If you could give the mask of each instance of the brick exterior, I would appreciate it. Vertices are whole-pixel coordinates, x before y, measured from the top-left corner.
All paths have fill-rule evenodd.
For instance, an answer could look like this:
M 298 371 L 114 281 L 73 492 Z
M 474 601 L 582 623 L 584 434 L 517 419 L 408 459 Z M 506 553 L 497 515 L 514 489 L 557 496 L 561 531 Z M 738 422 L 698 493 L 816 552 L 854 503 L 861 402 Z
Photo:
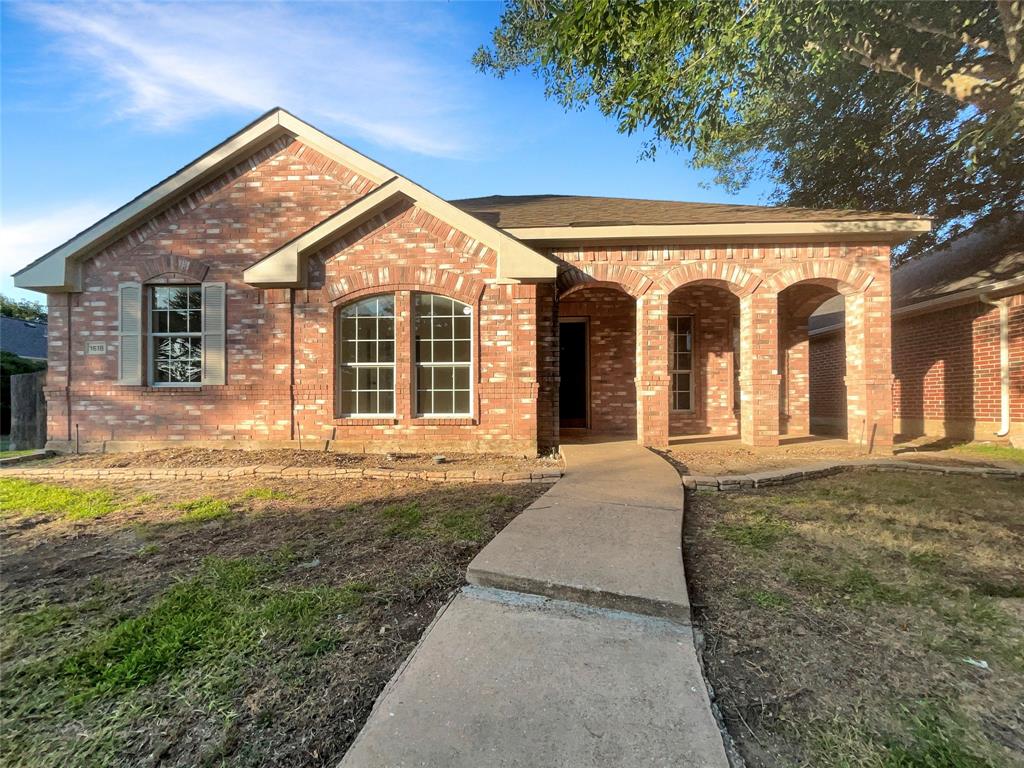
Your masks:
M 977 302 L 946 310 L 899 319 L 894 324 L 893 342 L 895 366 L 894 408 L 901 433 L 911 436 L 923 435 L 972 439 L 993 439 L 1001 417 L 999 316 L 998 308 Z M 1024 293 L 1010 298 L 1009 336 L 1010 346 L 1010 417 L 1015 430 L 1011 434 L 1021 437 L 1024 420 Z
M 844 334 L 840 332 L 832 332 L 811 338 L 809 349 L 810 356 L 809 369 L 810 381 L 809 404 L 809 416 L 812 434 L 846 434 L 846 410 L 845 365 L 846 359 Z
M 590 428 L 595 432 L 636 435 L 635 352 L 636 323 L 635 318 L 635 300 L 622 290 L 608 287 L 594 287 L 574 291 L 562 299 L 559 305 L 559 318 L 587 318 L 589 327 L 589 358 Z
M 279 139 L 82 263 L 82 292 L 50 295 L 49 436 L 54 447 L 155 443 L 330 445 L 342 451 L 473 450 L 529 455 L 558 445 L 558 317 L 585 316 L 590 320 L 592 429 L 633 434 L 645 445 L 663 448 L 678 433 L 740 434 L 748 444 L 776 445 L 781 431 L 806 430 L 810 411 L 806 326 L 807 300 L 838 290 L 847 296 L 847 413 L 852 441 L 884 449 L 892 440 L 888 245 L 878 244 L 651 245 L 562 247 L 547 251 L 561 266 L 558 282 L 521 283 L 497 279 L 497 253 L 411 202 L 392 205 L 308 259 L 306 288 L 259 289 L 242 282 L 242 270 L 373 189 L 373 183 L 295 140 Z M 226 385 L 166 388 L 117 385 L 119 282 L 154 284 L 211 281 L 227 283 Z M 474 324 L 472 416 L 464 418 L 422 418 L 415 415 L 412 352 L 412 295 L 419 290 L 447 295 L 472 306 Z M 379 292 L 396 295 L 396 405 L 394 418 L 353 419 L 339 417 L 336 386 L 336 316 L 341 305 Z M 668 317 L 678 313 L 695 315 L 695 407 L 691 413 L 669 412 Z M 740 342 L 740 415 L 735 411 L 733 338 L 737 325 Z M 105 353 L 86 354 L 88 342 L 104 342 Z

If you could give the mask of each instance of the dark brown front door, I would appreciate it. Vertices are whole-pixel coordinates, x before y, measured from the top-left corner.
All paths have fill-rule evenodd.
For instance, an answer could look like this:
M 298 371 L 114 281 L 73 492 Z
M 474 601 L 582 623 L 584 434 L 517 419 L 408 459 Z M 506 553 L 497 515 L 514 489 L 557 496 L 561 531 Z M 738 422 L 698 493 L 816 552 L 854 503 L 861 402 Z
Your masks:
M 560 324 L 560 378 L 559 401 L 560 428 L 586 428 L 588 424 L 588 407 L 589 403 L 588 384 L 588 323 L 584 320 L 562 320 Z

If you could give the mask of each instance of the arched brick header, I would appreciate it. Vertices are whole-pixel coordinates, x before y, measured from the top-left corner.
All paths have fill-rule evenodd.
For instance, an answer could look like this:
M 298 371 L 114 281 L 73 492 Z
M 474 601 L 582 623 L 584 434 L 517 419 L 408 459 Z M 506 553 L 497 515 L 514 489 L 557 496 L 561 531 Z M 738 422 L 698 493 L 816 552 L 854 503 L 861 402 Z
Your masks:
M 209 266 L 205 262 L 168 254 L 162 256 L 150 257 L 139 262 L 138 271 L 141 282 L 150 282 L 164 275 L 171 274 L 186 276 L 200 282 L 204 280 L 209 270 Z
M 670 293 L 677 288 L 693 282 L 712 281 L 725 283 L 734 295 L 741 297 L 751 294 L 761 282 L 761 278 L 755 273 L 749 271 L 734 263 L 714 261 L 689 262 L 671 270 L 658 280 L 656 287 L 666 293 Z
M 557 282 L 560 298 L 584 287 L 618 287 L 634 298 L 639 298 L 649 290 L 654 281 L 642 272 L 617 264 L 595 263 L 577 267 L 573 267 L 560 273 Z
M 349 273 L 342 277 L 329 281 L 326 291 L 332 304 L 349 301 L 373 293 L 404 290 L 426 291 L 445 295 L 471 305 L 477 305 L 486 286 L 482 280 L 452 271 L 428 267 L 398 266 L 383 266 Z
M 849 262 L 830 259 L 821 259 L 799 263 L 776 272 L 766 279 L 765 286 L 769 291 L 777 293 L 792 285 L 803 282 L 820 282 L 827 285 L 831 280 L 837 284 L 836 290 L 843 294 L 863 292 L 874 280 L 874 276 L 869 272 Z

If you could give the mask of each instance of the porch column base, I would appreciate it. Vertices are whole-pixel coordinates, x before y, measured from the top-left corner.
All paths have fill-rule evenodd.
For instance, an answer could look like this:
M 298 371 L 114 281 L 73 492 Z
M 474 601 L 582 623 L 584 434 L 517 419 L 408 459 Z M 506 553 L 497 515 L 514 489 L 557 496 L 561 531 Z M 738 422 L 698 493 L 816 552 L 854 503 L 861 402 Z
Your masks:
M 782 375 L 776 373 L 741 379 L 741 443 L 755 447 L 775 447 L 779 445 L 780 432 L 779 401 Z
M 848 442 L 873 455 L 879 454 L 888 455 L 892 453 L 894 441 L 894 425 L 892 403 L 895 376 L 858 377 L 849 375 L 844 378 L 848 395 Z
M 642 446 L 658 450 L 667 450 L 669 446 L 669 376 L 635 379 L 638 412 L 637 441 Z

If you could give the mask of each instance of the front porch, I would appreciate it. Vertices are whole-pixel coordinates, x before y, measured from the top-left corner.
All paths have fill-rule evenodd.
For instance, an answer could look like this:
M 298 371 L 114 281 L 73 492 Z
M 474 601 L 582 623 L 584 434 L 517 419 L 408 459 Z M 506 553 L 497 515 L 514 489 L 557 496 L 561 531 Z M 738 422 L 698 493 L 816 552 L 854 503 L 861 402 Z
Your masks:
M 888 286 L 848 263 L 805 264 L 778 271 L 765 279 L 737 266 L 712 262 L 683 266 L 665 274 L 660 280 L 601 280 L 588 273 L 563 282 L 559 305 L 559 425 L 568 439 L 600 434 L 634 437 L 642 445 L 663 450 L 684 437 L 736 438 L 748 447 L 775 447 L 799 438 L 830 437 L 863 452 L 890 452 L 893 443 Z M 809 317 L 829 299 L 843 307 L 837 316 L 845 337 L 845 358 L 811 360 L 808 332 Z

